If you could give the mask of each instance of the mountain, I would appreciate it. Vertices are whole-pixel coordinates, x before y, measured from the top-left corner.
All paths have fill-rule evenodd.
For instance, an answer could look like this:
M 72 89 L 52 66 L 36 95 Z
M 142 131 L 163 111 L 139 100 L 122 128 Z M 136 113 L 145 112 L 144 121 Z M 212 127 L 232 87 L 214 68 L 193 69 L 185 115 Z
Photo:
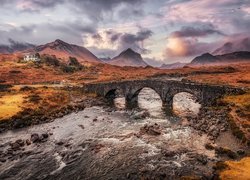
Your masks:
M 206 54 L 202 54 L 202 55 L 197 57 L 192 60 L 191 64 L 194 65 L 204 65 L 212 63 L 216 63 L 219 59 L 217 57 L 210 54 L 208 53 L 204 53 Z
M 58 39 L 53 42 L 43 45 L 37 46 L 25 52 L 38 52 L 39 54 L 43 54 L 54 55 L 58 58 L 60 58 L 66 62 L 69 58 L 69 57 L 73 57 L 77 58 L 80 63 L 88 62 L 95 63 L 99 63 L 101 62 L 97 57 L 84 47 L 71 44 L 69 44 L 61 40 Z
M 182 68 L 188 63 L 184 63 L 176 62 L 178 63 L 166 64 L 161 64 L 163 65 L 159 68 L 162 69 L 175 69 Z
M 237 40 L 230 42 L 232 41 L 230 41 L 226 43 L 222 46 L 215 50 L 212 54 L 218 55 L 232 53 L 232 52 L 245 51 L 250 51 L 250 37 L 247 37 Z
M 36 47 L 35 46 L 35 45 L 27 43 L 23 43 L 15 41 L 11 39 L 9 39 L 9 45 L 0 45 L 0 53 L 5 54 L 11 54 L 19 51 L 23 51 L 28 49 Z
M 215 65 L 228 64 L 233 63 L 246 62 L 250 62 L 250 52 L 246 51 L 238 51 L 240 52 L 235 52 L 227 54 L 219 55 L 214 56 L 208 53 L 204 54 L 193 59 L 189 65 L 193 66 L 200 65 Z
M 147 65 L 146 61 L 145 63 L 144 61 L 140 54 L 136 52 L 129 48 L 130 49 L 128 49 L 124 51 L 119 55 L 108 61 L 106 62 L 109 64 L 120 66 L 125 66 L 142 67 L 146 67 Z

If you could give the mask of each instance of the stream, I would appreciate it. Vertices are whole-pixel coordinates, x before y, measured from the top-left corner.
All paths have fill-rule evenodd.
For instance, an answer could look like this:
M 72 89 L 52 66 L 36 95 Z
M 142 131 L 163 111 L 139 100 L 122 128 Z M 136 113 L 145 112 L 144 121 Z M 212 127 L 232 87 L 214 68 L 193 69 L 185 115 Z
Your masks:
M 212 166 L 206 165 L 217 159 L 214 152 L 205 148 L 205 144 L 210 142 L 209 138 L 204 134 L 199 133 L 181 121 L 174 123 L 165 116 L 161 108 L 161 101 L 158 96 L 153 90 L 144 88 L 139 95 L 139 107 L 143 110 L 139 111 L 128 111 L 124 109 L 124 98 L 115 99 L 116 109 L 96 106 L 87 108 L 77 113 L 73 113 L 57 119 L 50 123 L 42 124 L 13 131 L 9 131 L 0 135 L 0 152 L 5 153 L 8 158 L 0 161 L 0 179 L 11 179 L 15 180 L 34 179 L 130 179 L 146 178 L 173 179 L 186 176 L 212 177 Z M 200 105 L 195 102 L 190 95 L 184 93 L 176 97 L 174 101 L 174 111 L 182 115 L 193 113 L 194 117 L 199 111 Z M 32 134 L 36 134 L 40 135 L 44 133 L 50 136 L 44 141 L 22 146 L 20 150 L 10 152 L 10 143 L 19 140 L 29 140 Z M 142 114 L 149 114 L 143 118 Z M 8 156 L 8 152 L 13 154 Z

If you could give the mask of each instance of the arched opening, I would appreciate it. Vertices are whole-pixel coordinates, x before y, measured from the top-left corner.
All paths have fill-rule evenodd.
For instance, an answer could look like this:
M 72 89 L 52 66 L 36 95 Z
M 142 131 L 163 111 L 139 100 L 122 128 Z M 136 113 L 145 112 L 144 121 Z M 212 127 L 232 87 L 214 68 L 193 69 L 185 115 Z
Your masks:
M 197 116 L 201 107 L 201 104 L 198 102 L 197 101 L 196 97 L 192 94 L 185 92 L 181 92 L 176 94 L 175 94 L 173 98 L 173 112 L 177 115 L 182 117 L 193 116 Z
M 113 89 L 109 91 L 108 92 L 105 96 L 105 97 L 107 100 L 107 101 L 109 104 L 110 105 L 118 109 L 125 109 L 125 98 L 122 91 L 119 89 Z
M 146 87 L 140 90 L 139 89 L 138 96 L 138 106 L 140 109 L 147 110 L 151 116 L 158 117 L 160 117 L 159 118 L 164 116 L 164 113 L 162 109 L 162 100 L 160 96 L 156 91 L 151 88 L 148 88 Z

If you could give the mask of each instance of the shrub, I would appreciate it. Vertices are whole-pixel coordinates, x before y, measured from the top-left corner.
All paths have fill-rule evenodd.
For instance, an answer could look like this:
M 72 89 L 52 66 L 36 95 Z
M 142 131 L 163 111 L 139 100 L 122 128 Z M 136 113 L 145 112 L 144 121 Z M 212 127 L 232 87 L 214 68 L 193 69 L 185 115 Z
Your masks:
M 18 74 L 22 72 L 17 70 L 16 70 L 12 70 L 8 72 L 12 74 Z
M 33 87 L 28 86 L 24 86 L 20 88 L 20 91 L 30 91 L 36 89 Z
M 60 66 L 60 61 L 55 57 L 57 56 L 51 55 L 53 56 L 48 55 L 44 55 L 43 57 L 42 55 L 42 60 L 41 61 L 47 65 L 50 66 Z
M 42 99 L 39 95 L 35 94 L 28 96 L 29 100 L 29 102 L 36 103 L 36 104 L 39 103 Z

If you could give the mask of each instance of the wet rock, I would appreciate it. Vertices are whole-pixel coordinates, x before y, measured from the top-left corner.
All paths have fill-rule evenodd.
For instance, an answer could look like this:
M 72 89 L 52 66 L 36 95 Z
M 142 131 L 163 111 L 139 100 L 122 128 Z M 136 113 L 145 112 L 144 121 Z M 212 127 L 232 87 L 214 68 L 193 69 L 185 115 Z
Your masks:
M 106 147 L 102 144 L 95 144 L 90 146 L 90 150 L 95 152 L 96 153 L 100 152 L 102 148 Z
M 80 124 L 82 125 L 78 125 L 80 128 L 85 129 L 84 125 Z
M 206 145 L 205 143 L 205 148 L 209 150 L 214 150 L 215 148 L 211 143 L 207 143 Z
M 132 115 L 131 116 L 132 119 L 144 119 L 150 116 L 149 112 L 147 111 L 140 111 L 142 112 L 137 112 Z
M 49 136 L 49 134 L 47 133 L 43 133 L 42 136 L 42 138 L 47 139 Z
M 161 152 L 165 157 L 172 157 L 177 153 L 173 151 L 169 151 L 165 150 Z
M 215 148 L 216 153 L 220 155 L 225 155 L 232 159 L 236 159 L 237 158 L 237 154 L 231 150 L 227 148 L 220 147 L 216 147 L 218 148 Z
M 10 144 L 12 150 L 16 151 L 21 149 L 21 147 L 18 143 L 14 142 L 15 143 Z
M 159 126 L 156 122 L 154 125 L 150 125 L 146 124 L 141 128 L 140 129 L 140 134 L 146 134 L 150 135 L 157 136 L 161 134 L 161 130 L 160 125 Z
M 18 141 L 17 139 L 15 143 L 19 144 L 21 148 L 22 147 L 26 144 L 25 143 L 24 140 L 20 139 L 18 139 Z
M 65 143 L 62 141 L 60 141 L 56 143 L 57 145 L 61 146 Z
M 2 158 L 0 158 L 0 162 L 2 163 L 6 162 L 6 159 Z
M 206 165 L 208 161 L 207 157 L 203 155 L 199 155 L 201 154 L 197 155 L 196 156 L 197 161 L 203 164 L 204 165 Z
M 31 135 L 31 139 L 30 140 L 34 143 L 36 143 L 40 141 L 39 135 L 36 133 L 35 133 Z
M 241 155 L 245 155 L 245 151 L 243 149 L 239 149 L 237 152 L 237 154 Z
M 27 139 L 26 139 L 25 143 L 26 141 L 26 145 L 30 145 L 31 144 L 31 140 Z

